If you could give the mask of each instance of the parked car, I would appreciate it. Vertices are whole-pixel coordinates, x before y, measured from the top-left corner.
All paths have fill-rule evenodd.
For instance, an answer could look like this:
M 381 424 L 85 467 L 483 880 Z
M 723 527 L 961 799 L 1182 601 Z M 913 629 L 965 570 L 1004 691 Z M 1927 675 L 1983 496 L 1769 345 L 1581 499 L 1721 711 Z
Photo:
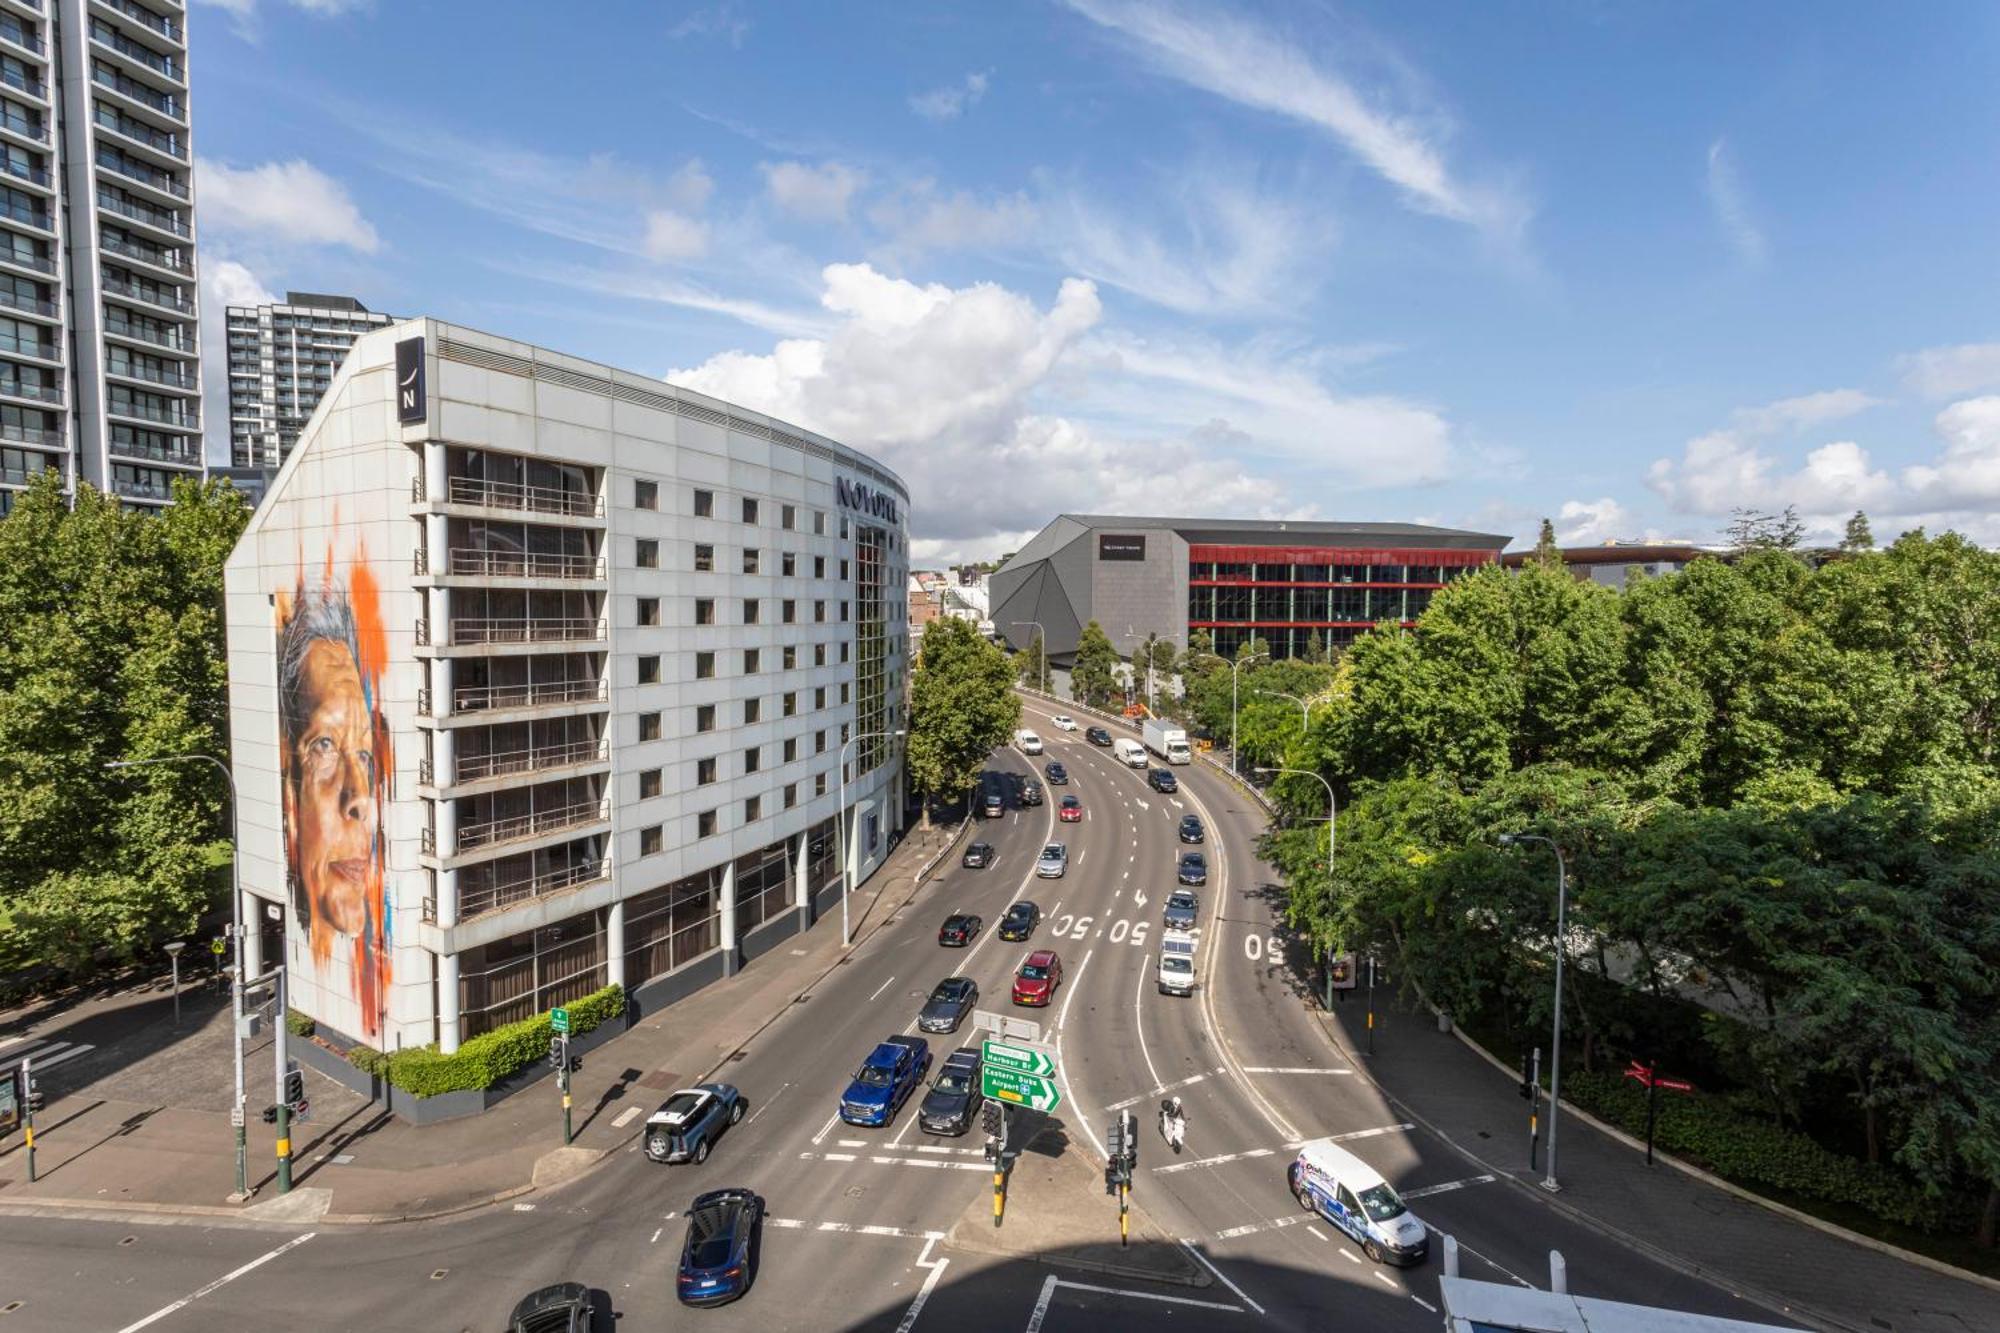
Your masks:
M 727 1128 L 741 1122 L 748 1105 L 736 1086 L 713 1082 L 676 1091 L 647 1119 L 645 1131 L 645 1154 L 656 1163 L 705 1162 L 714 1143 Z
M 1068 732 L 1077 731 L 1077 724 L 1069 715 L 1055 715 L 1052 719 L 1052 724 L 1056 729 Z
M 939 931 L 939 944 L 947 946 L 963 947 L 970 944 L 983 925 L 982 918 L 975 914 L 965 913 L 954 913 L 946 918 Z
M 1205 832 L 1202 822 L 1197 816 L 1190 814 L 1182 817 L 1178 827 L 1178 838 L 1183 843 L 1199 844 L 1205 842 Z
M 864 1061 L 840 1099 L 839 1116 L 844 1123 L 862 1126 L 888 1126 L 905 1100 L 920 1085 L 932 1062 L 926 1039 L 895 1034 L 876 1046 Z
M 1179 862 L 1177 879 L 1180 884 L 1197 886 L 1204 885 L 1206 881 L 1206 862 L 1203 853 L 1195 851 L 1183 852 Z
M 1111 733 L 1106 728 L 1099 726 L 1092 726 L 1085 731 L 1085 738 L 1090 744 L 1101 747 L 1110 747 L 1112 743 Z
M 687 1211 L 687 1231 L 677 1277 L 677 1295 L 683 1304 L 696 1306 L 719 1305 L 747 1293 L 754 1278 L 756 1239 L 764 1212 L 764 1201 L 750 1189 L 732 1188 L 703 1193 L 694 1200 Z
M 1196 924 L 1199 907 L 1198 896 L 1189 890 L 1179 889 L 1168 895 L 1163 911 L 1163 925 L 1169 929 L 1190 929 Z
M 576 1282 L 564 1282 L 541 1288 L 522 1298 L 509 1316 L 508 1333 L 590 1333 L 592 1326 L 591 1296 L 588 1288 Z
M 1016 1005 L 1048 1006 L 1062 978 L 1062 967 L 1058 954 L 1052 950 L 1039 950 L 1030 954 L 1023 962 L 1013 982 L 1012 999 Z
M 1022 807 L 1040 807 L 1044 802 L 1044 795 L 1041 785 L 1032 778 L 1024 778 L 1020 784 L 1019 802 Z
M 1004 941 L 1025 941 L 1031 937 L 1041 918 L 1041 912 L 1037 904 L 1029 900 L 1018 900 L 1009 906 L 998 927 L 999 938 Z
M 920 1012 L 917 1025 L 920 1031 L 931 1033 L 948 1033 L 956 1031 L 964 1019 L 972 1010 L 978 999 L 978 987 L 970 977 L 955 976 L 944 979 L 935 986 Z
M 1059 878 L 1065 875 L 1068 860 L 1066 844 L 1053 842 L 1046 845 L 1039 857 L 1036 866 L 1036 876 L 1044 878 Z
M 1155 791 L 1165 794 L 1177 793 L 1178 787 L 1177 777 L 1170 769 L 1157 768 L 1150 771 L 1148 777 L 1149 784 Z
M 1064 796 L 1059 806 L 1058 817 L 1061 822 L 1080 822 L 1084 815 L 1084 808 L 1080 798 L 1072 794 Z
M 1069 776 L 1064 765 L 1059 762 L 1049 762 L 1044 769 L 1045 775 L 1050 785 L 1067 785 L 1069 781 Z
M 956 1050 L 947 1059 L 930 1091 L 919 1108 L 919 1128 L 927 1133 L 956 1136 L 967 1133 L 974 1121 L 983 1098 L 981 1091 L 981 1056 L 978 1048 L 967 1047 Z
M 975 841 L 968 846 L 962 857 L 962 865 L 967 868 L 986 868 L 993 863 L 995 853 L 991 844 L 983 841 Z

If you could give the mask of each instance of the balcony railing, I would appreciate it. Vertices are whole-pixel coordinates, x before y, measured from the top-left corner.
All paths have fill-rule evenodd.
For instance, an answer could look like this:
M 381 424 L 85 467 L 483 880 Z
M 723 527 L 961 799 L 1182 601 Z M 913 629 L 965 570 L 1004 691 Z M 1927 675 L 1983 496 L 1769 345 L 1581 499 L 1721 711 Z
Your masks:
M 108 401 L 107 410 L 112 414 L 143 419 L 181 430 L 194 431 L 200 429 L 199 412 L 176 412 L 132 399 L 113 395 Z
M 46 169 L 16 160 L 9 155 L 0 154 L 0 171 L 11 177 L 46 187 L 50 181 L 49 173 Z
M 29 380 L 0 378 L 0 394 L 61 405 L 64 396 L 62 387 L 58 384 L 41 383 Z
M 0 307 L 23 311 L 53 318 L 56 312 L 55 304 L 51 301 L 38 299 L 24 295 L 10 288 L 0 286 Z
M 159 267 L 182 273 L 192 273 L 192 263 L 184 256 L 139 245 L 111 236 L 102 236 L 100 240 L 101 249 Z
M 519 617 L 513 618 L 453 618 L 450 627 L 450 644 L 457 645 L 535 643 L 602 640 L 605 636 L 603 622 L 597 618 Z
M 180 25 L 129 0 L 98 0 L 105 6 L 129 17 L 168 38 L 177 42 L 181 40 L 181 29 Z
M 608 758 L 608 741 L 600 738 L 512 751 L 458 757 L 454 769 L 454 782 L 463 783 L 513 775 L 531 774 L 557 768 L 603 761 Z
M 61 359 L 61 348 L 57 343 L 28 339 L 17 334 L 0 333 L 0 351 L 39 358 L 44 360 L 57 361 Z
M 11 442 L 48 447 L 58 447 L 64 443 L 63 433 L 58 430 L 27 425 L 0 419 L 0 440 Z
M 94 114 L 95 124 L 183 161 L 187 158 L 186 142 L 176 135 L 159 130 L 99 105 Z
M 144 363 L 114 358 L 107 362 L 108 373 L 128 378 L 141 380 L 183 390 L 196 390 L 199 386 L 196 377 L 181 370 L 170 371 L 162 367 L 150 366 Z
M 185 298 L 160 289 L 143 287 L 139 284 L 107 276 L 102 280 L 105 290 L 113 294 L 144 301 L 150 304 L 184 313 L 193 313 L 193 304 Z
M 602 562 L 599 557 L 558 553 L 514 552 L 472 548 L 455 548 L 450 551 L 449 574 L 456 576 L 582 580 L 602 578 Z
M 447 498 L 450 503 L 590 517 L 602 515 L 602 503 L 597 495 L 555 489 L 453 476 L 449 481 Z
M 453 692 L 453 713 L 463 713 L 522 708 L 604 700 L 609 696 L 605 682 L 597 679 L 571 680 L 514 685 L 498 685 L 456 688 Z
M 31 51 L 38 55 L 46 54 L 46 45 L 40 38 L 28 33 L 16 23 L 0 24 L 0 38 L 20 48 Z
M 0 468 L 0 484 L 19 485 L 29 485 L 44 470 L 60 472 L 59 468 L 40 469 Z
M 592 801 L 474 824 L 461 825 L 457 831 L 456 851 L 460 853 L 491 845 L 532 838 L 609 821 L 608 803 L 601 801 Z
M 52 215 L 19 203 L 11 202 L 0 206 L 0 217 L 47 232 L 54 232 Z
M 0 116 L 0 127 L 10 132 L 45 144 L 49 142 L 49 132 L 46 125 L 35 123 L 23 117 L 9 114 Z
M 175 215 L 158 209 L 148 208 L 119 199 L 112 195 L 100 191 L 97 203 L 102 210 L 184 237 L 191 235 L 189 224 Z M 44 221 L 41 225 L 46 229 L 49 225 Z
M 180 63 L 171 57 L 161 54 L 133 41 L 99 21 L 93 21 L 90 35 L 92 39 L 177 82 L 183 81 Z
M 10 248 L 0 248 L 0 261 L 9 264 L 53 276 L 57 270 L 56 261 L 51 257 L 46 257 Z
M 607 860 L 599 859 L 489 885 L 480 885 L 469 890 L 461 887 L 457 920 L 463 922 L 543 896 L 601 880 L 608 876 L 609 866 Z M 427 896 L 423 901 L 424 921 L 430 924 L 436 924 L 436 900 Z
M 182 326 L 160 326 L 128 320 L 112 314 L 105 319 L 104 326 L 107 333 L 142 341 L 175 351 L 184 352 L 191 350 L 187 340 L 180 333 Z
M 165 173 L 131 159 L 107 147 L 101 147 L 95 157 L 96 166 L 114 172 L 125 178 L 185 201 L 190 197 L 188 186 Z
M 170 486 L 162 482 L 144 482 L 125 480 L 114 480 L 113 488 L 116 495 L 126 497 L 146 498 L 164 500 L 171 498 Z
M 184 111 L 180 99 L 139 82 L 113 70 L 94 64 L 92 73 L 93 81 L 100 86 L 116 92 L 163 114 L 177 118 L 183 117 Z M 30 90 L 37 96 L 46 96 L 40 90 Z
M 31 75 L 8 69 L 0 69 L 0 81 L 8 85 L 39 99 L 47 100 L 47 87 L 45 83 Z

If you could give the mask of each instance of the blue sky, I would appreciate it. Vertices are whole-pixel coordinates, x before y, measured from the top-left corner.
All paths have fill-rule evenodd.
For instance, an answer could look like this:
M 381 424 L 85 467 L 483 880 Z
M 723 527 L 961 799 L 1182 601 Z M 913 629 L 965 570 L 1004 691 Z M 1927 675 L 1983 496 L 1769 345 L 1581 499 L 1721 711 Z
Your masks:
M 1567 540 L 1715 536 L 1734 506 L 1797 507 L 1822 532 L 1866 508 L 1881 539 L 1918 524 L 2000 536 L 2000 9 L 1988 4 L 1376 4 L 1011 0 L 1007 3 L 535 3 L 507 0 L 200 0 L 190 21 L 207 309 L 286 288 L 350 292 L 374 308 L 436 315 L 688 384 L 788 418 L 875 453 L 912 482 L 920 558 L 997 554 L 1062 510 L 1440 522 L 1529 537 L 1544 514 Z

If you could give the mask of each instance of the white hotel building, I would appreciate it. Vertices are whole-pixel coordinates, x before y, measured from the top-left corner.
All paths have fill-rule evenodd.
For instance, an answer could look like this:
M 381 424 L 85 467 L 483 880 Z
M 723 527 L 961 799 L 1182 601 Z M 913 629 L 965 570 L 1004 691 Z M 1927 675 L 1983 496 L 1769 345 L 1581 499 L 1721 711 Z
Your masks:
M 415 319 L 359 338 L 226 565 L 233 766 L 241 805 L 239 859 L 257 966 L 288 962 L 292 1004 L 334 1032 L 382 1048 L 459 1042 L 617 982 L 653 1008 L 731 972 L 838 903 L 844 759 L 845 844 L 858 883 L 879 865 L 904 817 L 901 729 L 906 671 L 907 493 L 899 478 L 839 443 L 654 379 L 436 321 Z

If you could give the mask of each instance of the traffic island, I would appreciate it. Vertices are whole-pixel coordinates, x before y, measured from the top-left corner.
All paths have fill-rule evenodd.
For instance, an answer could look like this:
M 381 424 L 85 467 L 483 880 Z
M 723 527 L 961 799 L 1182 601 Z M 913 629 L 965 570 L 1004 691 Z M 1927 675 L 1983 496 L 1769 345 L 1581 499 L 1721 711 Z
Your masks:
M 1059 1267 L 1190 1287 L 1208 1287 L 1213 1279 L 1136 1202 L 1129 1204 L 1129 1245 L 1120 1247 L 1118 1201 L 1105 1193 L 1102 1167 L 1072 1144 L 1061 1119 L 1045 1119 L 1012 1162 L 1008 1177 L 1003 1224 L 994 1227 L 991 1194 L 983 1189 L 948 1232 L 944 1245 L 969 1253 L 1024 1259 Z

